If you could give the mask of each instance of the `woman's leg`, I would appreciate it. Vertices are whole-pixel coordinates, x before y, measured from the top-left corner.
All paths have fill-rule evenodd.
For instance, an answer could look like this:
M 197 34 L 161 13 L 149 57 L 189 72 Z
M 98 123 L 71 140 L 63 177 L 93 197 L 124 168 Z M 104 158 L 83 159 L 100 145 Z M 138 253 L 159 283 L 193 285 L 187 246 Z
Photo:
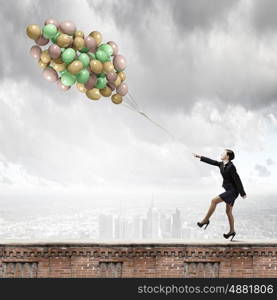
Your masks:
M 208 222 L 208 221 L 210 217 L 213 213 L 215 211 L 216 207 L 217 204 L 223 201 L 219 196 L 216 196 L 216 197 L 212 199 L 209 209 L 205 217 L 202 221 L 201 223 L 205 223 Z
M 235 231 L 234 228 L 234 218 L 232 213 L 232 209 L 233 207 L 229 204 L 226 203 L 226 212 L 228 219 L 230 227 L 230 229 L 229 233 L 231 233 Z

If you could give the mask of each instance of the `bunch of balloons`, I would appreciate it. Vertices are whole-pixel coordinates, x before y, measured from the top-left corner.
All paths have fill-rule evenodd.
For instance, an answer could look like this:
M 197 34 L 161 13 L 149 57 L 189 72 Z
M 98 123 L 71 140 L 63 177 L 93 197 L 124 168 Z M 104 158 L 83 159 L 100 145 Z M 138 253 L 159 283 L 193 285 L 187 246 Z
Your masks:
M 97 31 L 93 31 L 86 37 L 82 31 L 76 29 L 75 23 L 69 21 L 59 22 L 52 18 L 45 20 L 43 28 L 41 28 L 37 25 L 33 24 L 28 26 L 26 30 L 28 37 L 34 40 L 36 45 L 32 46 L 30 50 L 31 55 L 38 61 L 38 65 L 43 69 L 43 75 L 45 79 L 51 82 L 57 82 L 58 87 L 64 91 L 69 90 L 72 85 L 76 84 L 77 89 L 81 92 L 86 94 L 89 99 L 98 100 L 101 96 L 110 97 L 113 103 L 119 104 L 123 101 L 123 97 L 128 93 L 128 87 L 125 81 L 127 76 L 124 71 L 126 67 L 126 61 L 124 57 L 118 53 L 118 46 L 113 40 L 106 43 L 102 43 L 102 37 L 101 33 Z M 44 49 L 40 47 L 48 45 L 51 40 L 52 44 Z

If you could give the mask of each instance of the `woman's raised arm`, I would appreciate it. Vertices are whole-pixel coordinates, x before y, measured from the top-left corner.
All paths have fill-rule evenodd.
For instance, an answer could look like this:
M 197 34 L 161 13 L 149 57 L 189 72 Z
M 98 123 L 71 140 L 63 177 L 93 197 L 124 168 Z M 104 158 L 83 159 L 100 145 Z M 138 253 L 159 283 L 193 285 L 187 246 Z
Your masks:
M 219 166 L 220 164 L 220 162 L 215 160 L 213 160 L 204 156 L 203 156 L 193 153 L 193 154 L 196 158 L 200 158 L 200 161 L 202 161 L 209 164 L 216 166 Z

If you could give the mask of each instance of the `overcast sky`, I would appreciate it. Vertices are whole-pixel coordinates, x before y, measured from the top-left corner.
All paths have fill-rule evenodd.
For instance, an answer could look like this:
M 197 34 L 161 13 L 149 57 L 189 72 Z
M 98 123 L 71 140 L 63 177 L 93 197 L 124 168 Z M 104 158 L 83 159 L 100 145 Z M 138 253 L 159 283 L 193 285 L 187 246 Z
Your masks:
M 277 2 L 273 0 L 256 1 L 204 0 L 171 1 L 156 0 L 46 1 L 0 1 L 1 5 L 0 86 L 0 183 L 1 193 L 13 195 L 47 194 L 64 195 L 69 194 L 99 196 L 117 199 L 123 196 L 134 200 L 151 195 L 167 195 L 170 200 L 176 195 L 199 198 L 210 198 L 222 192 L 219 169 L 204 164 L 191 156 L 192 151 L 218 160 L 223 148 L 232 148 L 236 154 L 234 162 L 240 175 L 251 205 L 251 196 L 276 195 L 277 165 L 276 153 L 277 139 Z M 131 91 L 136 101 L 145 112 L 176 136 L 175 140 L 141 116 L 120 105 L 115 105 L 108 100 L 90 101 L 74 87 L 69 92 L 62 92 L 42 78 L 40 69 L 29 54 L 29 50 L 33 43 L 25 34 L 26 25 L 33 23 L 42 25 L 48 17 L 74 21 L 79 29 L 88 34 L 95 29 L 102 32 L 104 41 L 115 40 L 128 63 L 127 80 Z

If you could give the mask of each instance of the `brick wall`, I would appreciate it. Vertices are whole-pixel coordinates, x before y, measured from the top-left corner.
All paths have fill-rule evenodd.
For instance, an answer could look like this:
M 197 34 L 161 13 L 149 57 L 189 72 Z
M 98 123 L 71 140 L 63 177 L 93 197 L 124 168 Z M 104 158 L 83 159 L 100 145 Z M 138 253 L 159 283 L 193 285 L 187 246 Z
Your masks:
M 171 243 L 131 244 L 111 244 L 107 243 L 95 244 L 44 244 L 0 244 L 0 278 L 11 277 L 111 277 L 179 277 L 183 278 L 200 277 L 272 277 L 277 278 L 277 243 L 228 243 L 224 244 L 212 243 L 207 244 L 201 243 L 181 244 Z

